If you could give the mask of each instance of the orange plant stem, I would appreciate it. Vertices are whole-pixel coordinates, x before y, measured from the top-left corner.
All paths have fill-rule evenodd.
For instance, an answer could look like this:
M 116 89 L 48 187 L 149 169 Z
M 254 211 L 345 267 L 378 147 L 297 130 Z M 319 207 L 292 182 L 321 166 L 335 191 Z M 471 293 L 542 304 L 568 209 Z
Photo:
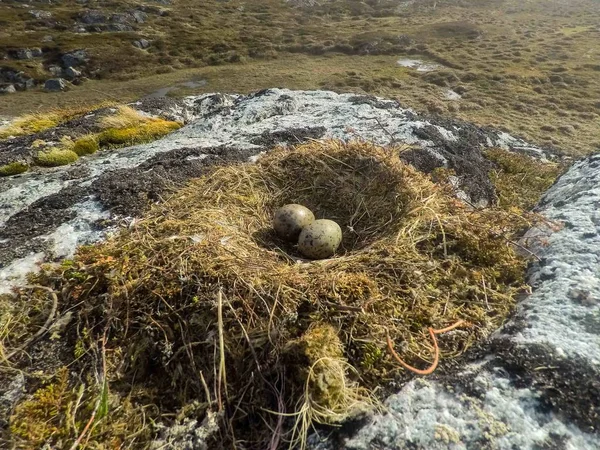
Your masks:
M 439 349 L 436 338 L 434 330 L 431 326 L 428 330 L 432 339 L 434 346 L 434 358 L 433 362 L 429 368 L 422 370 L 409 365 L 400 358 L 394 349 L 393 343 L 388 333 L 387 340 L 388 348 L 393 357 L 406 369 L 420 375 L 428 375 L 432 373 L 437 367 L 439 360 Z

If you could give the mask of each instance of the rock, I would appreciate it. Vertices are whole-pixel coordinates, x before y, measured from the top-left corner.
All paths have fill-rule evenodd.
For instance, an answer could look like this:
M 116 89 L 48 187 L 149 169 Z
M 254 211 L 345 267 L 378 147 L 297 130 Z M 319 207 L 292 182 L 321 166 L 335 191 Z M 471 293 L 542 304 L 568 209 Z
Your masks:
M 52 42 L 54 40 L 53 36 L 49 35 L 42 37 L 42 42 Z
M 109 31 L 122 32 L 127 32 L 134 31 L 133 27 L 129 25 L 121 23 L 112 23 L 107 26 L 107 30 Z
M 48 67 L 48 71 L 55 77 L 60 77 L 63 75 L 63 71 L 62 67 L 54 65 Z
M 11 94 L 16 93 L 16 89 L 14 85 L 10 84 L 2 86 L 0 86 L 0 94 Z
M 81 66 L 86 64 L 88 60 L 88 56 L 86 50 L 80 49 L 75 51 L 64 54 L 61 59 L 64 68 Z
M 78 70 L 72 67 L 69 67 L 64 70 L 64 76 L 69 80 L 73 80 L 73 79 L 81 77 L 82 73 Z
M 44 54 L 43 53 L 41 49 L 42 48 L 33 48 L 30 50 L 33 57 L 40 57 Z
M 68 89 L 67 81 L 61 78 L 56 78 L 54 79 L 50 79 L 46 81 L 44 85 L 44 89 L 49 92 L 55 92 L 64 91 Z
M 42 19 L 49 19 L 52 17 L 52 13 L 48 11 L 38 10 L 30 10 L 29 13 L 31 15 L 35 18 L 39 20 Z
M 102 12 L 98 10 L 87 10 L 79 15 L 79 20 L 85 24 L 90 25 L 106 23 L 108 21 L 108 17 Z
M 33 59 L 33 54 L 31 50 L 29 49 L 18 49 L 13 52 L 15 58 L 21 60 Z
M 150 46 L 150 42 L 148 40 L 144 39 L 140 39 L 133 42 L 133 45 L 138 48 L 143 49 L 145 49 L 149 47 Z
M 141 11 L 137 10 L 136 10 L 131 13 L 136 23 L 143 23 L 145 22 L 147 18 L 147 14 Z

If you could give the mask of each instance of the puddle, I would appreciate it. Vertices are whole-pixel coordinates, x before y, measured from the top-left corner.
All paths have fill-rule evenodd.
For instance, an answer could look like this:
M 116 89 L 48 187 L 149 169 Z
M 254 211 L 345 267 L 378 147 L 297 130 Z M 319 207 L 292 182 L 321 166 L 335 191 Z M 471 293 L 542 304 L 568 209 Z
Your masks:
M 192 80 L 183 82 L 170 86 L 161 88 L 144 97 L 145 98 L 159 98 L 167 96 L 170 92 L 178 88 L 184 87 L 189 88 L 196 88 L 204 86 L 207 84 L 207 80 L 199 80 L 197 81 Z
M 434 71 L 443 67 L 435 63 L 425 62 L 421 60 L 405 59 L 401 59 L 397 61 L 398 66 L 414 69 L 418 72 L 427 72 Z

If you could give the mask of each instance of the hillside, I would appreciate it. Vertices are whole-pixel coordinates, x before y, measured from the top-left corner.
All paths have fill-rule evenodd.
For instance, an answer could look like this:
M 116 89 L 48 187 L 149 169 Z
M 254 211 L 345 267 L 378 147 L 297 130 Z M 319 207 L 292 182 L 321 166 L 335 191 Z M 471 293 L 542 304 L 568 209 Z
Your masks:
M 207 1 L 201 3 L 184 0 L 141 3 L 90 0 L 84 4 L 71 0 L 47 3 L 8 1 L 0 2 L 0 59 L 5 85 L 23 89 L 29 85 L 34 90 L 1 97 L 0 116 L 14 116 L 33 110 L 118 99 L 127 102 L 167 87 L 170 95 L 215 92 L 245 93 L 275 86 L 297 89 L 331 89 L 337 91 L 376 94 L 396 98 L 407 106 L 500 128 L 540 145 L 554 145 L 572 154 L 588 153 L 597 147 L 600 88 L 598 66 L 599 12 L 595 0 L 557 1 L 466 1 L 459 0 L 403 2 L 385 1 L 363 2 L 345 1 L 303 2 L 263 1 Z M 37 92 L 46 80 L 59 77 L 77 84 L 71 92 L 41 96 Z M 398 60 L 422 61 L 424 70 L 398 65 Z

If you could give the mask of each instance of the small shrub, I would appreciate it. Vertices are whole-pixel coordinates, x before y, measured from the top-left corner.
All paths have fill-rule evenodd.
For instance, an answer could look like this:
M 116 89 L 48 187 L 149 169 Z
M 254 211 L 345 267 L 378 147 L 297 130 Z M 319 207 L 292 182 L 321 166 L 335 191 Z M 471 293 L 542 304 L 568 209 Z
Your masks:
M 99 146 L 98 141 L 96 137 L 92 135 L 81 138 L 75 141 L 71 149 L 74 152 L 79 156 L 89 155 L 94 153 L 99 150 Z
M 38 165 L 46 167 L 54 167 L 66 165 L 70 164 L 78 160 L 78 154 L 71 150 L 65 149 L 52 148 L 48 151 L 38 153 L 35 157 L 35 161 Z
M 7 176 L 14 175 L 26 172 L 29 168 L 29 166 L 26 162 L 16 161 L 5 165 L 0 166 L 0 176 Z

